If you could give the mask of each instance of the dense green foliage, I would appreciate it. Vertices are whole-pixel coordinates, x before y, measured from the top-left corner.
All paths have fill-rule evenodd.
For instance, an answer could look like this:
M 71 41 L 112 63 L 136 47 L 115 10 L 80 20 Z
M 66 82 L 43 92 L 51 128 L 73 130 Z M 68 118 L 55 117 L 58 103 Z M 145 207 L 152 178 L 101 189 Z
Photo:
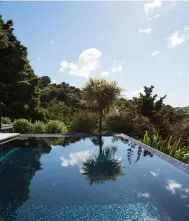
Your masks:
M 45 124 L 44 123 L 40 121 L 36 121 L 33 125 L 33 129 L 32 133 L 40 134 L 41 133 L 45 133 Z
M 26 133 L 32 133 L 33 129 L 33 124 L 29 121 L 26 119 L 18 119 L 13 122 L 13 127 L 15 132 L 23 134 Z
M 56 120 L 52 120 L 48 121 L 45 125 L 43 122 L 39 121 L 37 121 L 33 123 L 29 121 L 26 119 L 18 119 L 13 122 L 13 127 L 15 132 L 23 134 L 28 133 L 40 134 L 43 133 L 65 133 L 67 132 L 67 128 L 65 124 L 63 122 Z
M 151 137 L 148 134 L 148 132 L 146 132 L 142 141 L 144 143 L 159 150 L 160 151 L 165 153 L 183 162 L 188 163 L 189 163 L 189 155 L 188 148 L 180 146 L 180 140 L 177 140 L 173 142 L 172 136 L 164 140 L 160 139 L 159 135 L 158 134 Z
M 65 124 L 64 123 L 57 120 L 51 120 L 49 121 L 48 121 L 45 127 L 46 134 L 47 133 L 65 133 L 67 132 L 67 128 Z
M 12 123 L 10 119 L 7 117 L 2 117 L 1 121 L 2 119 L 2 124 L 11 124 Z
M 165 96 L 159 98 L 157 94 L 154 94 L 154 86 L 144 87 L 144 92 L 131 100 L 119 97 L 121 91 L 115 82 L 108 82 L 104 80 L 90 79 L 86 84 L 82 90 L 63 82 L 59 84 L 52 83 L 48 76 L 38 77 L 34 72 L 27 57 L 27 50 L 15 36 L 13 30 L 13 21 L 4 22 L 1 16 L 0 19 L 0 100 L 6 105 L 2 107 L 2 112 L 4 117 L 8 117 L 14 124 L 15 131 L 22 133 L 41 133 L 45 132 L 54 133 L 76 132 L 99 133 L 108 131 L 124 133 L 138 139 L 142 139 L 146 130 L 151 138 L 154 134 L 159 134 L 159 140 L 165 140 L 172 135 L 172 141 L 180 140 L 179 147 L 184 147 L 189 148 L 189 116 L 188 107 L 184 108 L 174 108 L 169 105 L 164 104 Z M 8 119 L 4 118 L 2 123 L 11 123 Z
M 70 132 L 75 131 L 73 132 L 87 133 L 91 133 L 95 132 L 95 130 L 97 123 L 97 116 L 93 113 L 82 111 L 75 115 L 71 123 L 70 130 Z
M 22 118 L 29 118 L 34 116 L 38 119 L 40 116 L 39 109 L 39 78 L 35 75 L 33 70 L 31 67 L 27 58 L 27 48 L 23 46 L 13 33 L 13 22 L 11 21 L 4 22 L 0 16 L 0 79 L 0 91 L 1 99 L 5 105 L 4 109 L 4 113 L 8 116 L 12 118 L 17 118 L 18 116 Z

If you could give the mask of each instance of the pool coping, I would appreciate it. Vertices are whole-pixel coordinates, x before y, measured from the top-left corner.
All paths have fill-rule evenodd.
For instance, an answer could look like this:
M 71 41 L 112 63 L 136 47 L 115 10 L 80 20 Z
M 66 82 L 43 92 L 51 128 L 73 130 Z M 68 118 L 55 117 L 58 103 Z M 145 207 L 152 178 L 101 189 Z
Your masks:
M 4 144 L 19 138 L 20 134 L 18 133 L 0 133 L 0 145 Z
M 124 134 L 115 134 L 114 136 L 129 140 L 130 141 L 134 143 L 148 151 L 154 155 L 158 156 L 159 157 L 168 162 L 174 166 L 188 173 L 189 173 L 189 164 L 186 164 L 166 154 L 143 143 L 135 139 Z

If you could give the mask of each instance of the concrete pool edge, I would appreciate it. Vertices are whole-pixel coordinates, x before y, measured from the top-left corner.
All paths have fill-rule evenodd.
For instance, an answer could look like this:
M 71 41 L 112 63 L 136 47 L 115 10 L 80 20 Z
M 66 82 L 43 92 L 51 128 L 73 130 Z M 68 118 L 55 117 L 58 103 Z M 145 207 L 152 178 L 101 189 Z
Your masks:
M 138 145 L 139 146 L 140 146 L 154 155 L 155 155 L 168 162 L 174 166 L 188 173 L 189 173 L 189 164 L 186 164 L 168 155 L 164 153 L 159 151 L 160 150 L 154 149 L 154 148 L 147 145 L 135 139 L 124 134 L 115 134 L 114 136 L 129 140 L 130 141 Z

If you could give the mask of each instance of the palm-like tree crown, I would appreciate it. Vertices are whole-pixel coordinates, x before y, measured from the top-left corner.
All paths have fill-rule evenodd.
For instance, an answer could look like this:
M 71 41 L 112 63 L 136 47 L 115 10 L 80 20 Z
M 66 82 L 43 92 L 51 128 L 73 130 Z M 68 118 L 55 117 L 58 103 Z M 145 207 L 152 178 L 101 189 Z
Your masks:
M 110 82 L 107 81 L 103 79 L 93 79 L 91 78 L 86 84 L 83 89 L 83 92 L 85 100 L 88 104 L 97 110 L 99 114 L 99 134 L 101 134 L 102 130 L 102 122 L 103 112 L 109 108 L 115 100 L 119 97 L 121 92 L 121 88 L 117 86 L 117 82 L 114 81 Z
M 105 109 L 109 107 L 112 103 L 114 101 L 119 97 L 121 92 L 121 88 L 117 86 L 117 82 L 115 81 L 109 82 L 103 79 L 93 79 L 91 78 L 86 84 L 83 89 L 83 93 L 85 98 L 91 105 L 100 109 Z

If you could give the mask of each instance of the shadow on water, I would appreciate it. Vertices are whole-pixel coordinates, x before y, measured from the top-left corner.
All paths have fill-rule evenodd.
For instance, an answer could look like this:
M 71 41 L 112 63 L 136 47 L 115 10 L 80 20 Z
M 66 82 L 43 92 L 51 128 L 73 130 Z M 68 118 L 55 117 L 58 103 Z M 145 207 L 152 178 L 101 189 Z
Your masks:
M 94 155 L 86 159 L 87 160 L 83 163 L 82 172 L 83 176 L 86 178 L 91 185 L 96 184 L 101 184 L 107 181 L 113 181 L 118 180 L 119 176 L 123 175 L 123 168 L 121 160 L 117 159 L 115 155 L 116 149 L 117 151 L 116 147 L 107 147 L 103 149 L 103 141 L 102 136 L 98 137 L 93 138 L 90 140 L 94 143 L 92 144 L 99 146 L 99 153 L 98 155 Z
M 42 169 L 40 161 L 42 155 L 50 153 L 53 145 L 60 145 L 64 147 L 72 143 L 79 141 L 81 139 L 75 138 L 60 138 L 56 139 L 36 138 L 29 138 L 25 139 L 16 140 L 10 144 L 5 144 L 0 146 L 0 221 L 17 221 L 16 209 L 22 206 L 29 198 L 31 180 L 35 176 L 36 172 Z
M 8 155 L 8 149 L 4 152 L 7 157 L 3 159 L 3 148 L 1 145 L 1 150 L 0 173 L 0 220 L 12 221 L 16 220 L 16 209 L 22 205 L 25 201 L 29 199 L 29 190 L 31 181 L 36 172 L 42 169 L 40 163 L 40 159 L 42 155 L 50 152 L 50 148 L 27 148 L 23 151 L 19 148 L 13 149 L 9 151 L 13 151 Z

